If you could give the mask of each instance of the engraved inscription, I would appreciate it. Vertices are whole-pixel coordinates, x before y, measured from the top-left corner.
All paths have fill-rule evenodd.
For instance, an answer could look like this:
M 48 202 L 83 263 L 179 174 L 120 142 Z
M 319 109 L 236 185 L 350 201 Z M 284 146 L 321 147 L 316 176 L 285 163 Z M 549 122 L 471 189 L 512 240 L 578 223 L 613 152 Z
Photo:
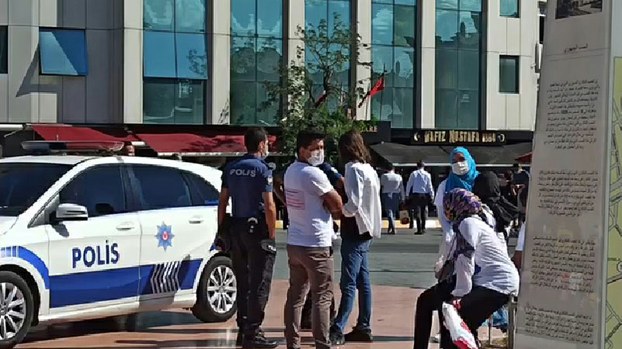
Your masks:
M 595 210 L 596 201 L 599 184 L 599 176 L 597 171 L 566 170 L 548 170 L 540 171 L 536 178 L 539 187 L 538 196 L 538 208 L 544 210 L 553 216 L 574 217 L 578 217 L 584 212 L 591 212 Z
M 540 337 L 546 337 L 568 342 L 594 345 L 594 320 L 592 316 L 563 311 L 557 311 L 547 310 L 532 306 L 527 304 L 525 308 L 525 331 L 529 334 Z
M 597 103 L 599 98 L 600 86 L 598 80 L 586 80 L 562 81 L 552 83 L 545 91 L 548 109 L 544 127 L 545 145 L 551 145 L 556 149 L 583 149 L 586 145 L 595 143 L 597 139 L 596 131 L 597 109 Z

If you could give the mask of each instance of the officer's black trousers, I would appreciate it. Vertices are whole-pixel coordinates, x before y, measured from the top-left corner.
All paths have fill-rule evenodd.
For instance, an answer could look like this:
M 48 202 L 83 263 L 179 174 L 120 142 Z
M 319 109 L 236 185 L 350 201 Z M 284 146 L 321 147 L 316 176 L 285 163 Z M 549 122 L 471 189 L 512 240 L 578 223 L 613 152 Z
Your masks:
M 268 236 L 259 236 L 255 233 L 251 234 L 246 231 L 233 230 L 231 254 L 234 272 L 237 280 L 237 325 L 244 333 L 246 337 L 253 337 L 258 333 L 265 316 L 265 309 L 269 296 L 276 254 L 268 252 L 262 249 L 260 241 Z

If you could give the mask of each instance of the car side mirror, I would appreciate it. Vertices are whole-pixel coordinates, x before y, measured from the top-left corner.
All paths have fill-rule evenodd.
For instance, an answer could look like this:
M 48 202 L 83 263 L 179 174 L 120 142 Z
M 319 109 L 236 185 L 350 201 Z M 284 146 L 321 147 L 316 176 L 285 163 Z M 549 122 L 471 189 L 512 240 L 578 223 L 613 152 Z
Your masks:
M 77 221 L 88 220 L 88 211 L 86 207 L 80 205 L 68 203 L 63 203 L 58 206 L 56 210 L 54 219 L 56 222 L 67 221 Z

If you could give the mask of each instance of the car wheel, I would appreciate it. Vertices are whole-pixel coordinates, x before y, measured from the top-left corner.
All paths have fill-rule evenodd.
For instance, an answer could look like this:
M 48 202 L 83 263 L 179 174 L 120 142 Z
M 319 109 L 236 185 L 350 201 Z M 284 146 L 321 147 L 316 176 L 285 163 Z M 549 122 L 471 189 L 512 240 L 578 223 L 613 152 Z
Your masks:
M 23 278 L 13 272 L 7 271 L 0 271 L 0 348 L 12 348 L 21 342 L 29 331 L 33 320 L 34 312 L 34 302 L 32 292 Z
M 231 261 L 228 257 L 222 256 L 215 256 L 206 265 L 204 269 L 198 286 L 196 303 L 192 309 L 193 314 L 200 320 L 204 322 L 224 322 L 231 318 L 237 310 L 236 295 L 237 297 L 237 282 L 233 270 Z

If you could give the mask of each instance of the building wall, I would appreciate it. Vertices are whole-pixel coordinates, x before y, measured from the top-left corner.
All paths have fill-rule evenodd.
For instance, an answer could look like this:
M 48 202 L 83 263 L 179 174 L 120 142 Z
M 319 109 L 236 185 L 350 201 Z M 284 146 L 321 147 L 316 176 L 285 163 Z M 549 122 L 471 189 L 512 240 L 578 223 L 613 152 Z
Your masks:
M 96 0 L 0 0 L 0 25 L 8 25 L 8 74 L 0 76 L 0 122 L 44 122 L 99 123 L 119 122 L 122 120 L 119 108 L 121 104 L 120 87 L 122 67 L 121 57 L 123 45 L 121 14 L 123 1 L 119 0 L 100 1 Z M 56 27 L 85 30 L 87 42 L 89 73 L 86 77 L 52 76 L 39 75 L 39 27 Z

